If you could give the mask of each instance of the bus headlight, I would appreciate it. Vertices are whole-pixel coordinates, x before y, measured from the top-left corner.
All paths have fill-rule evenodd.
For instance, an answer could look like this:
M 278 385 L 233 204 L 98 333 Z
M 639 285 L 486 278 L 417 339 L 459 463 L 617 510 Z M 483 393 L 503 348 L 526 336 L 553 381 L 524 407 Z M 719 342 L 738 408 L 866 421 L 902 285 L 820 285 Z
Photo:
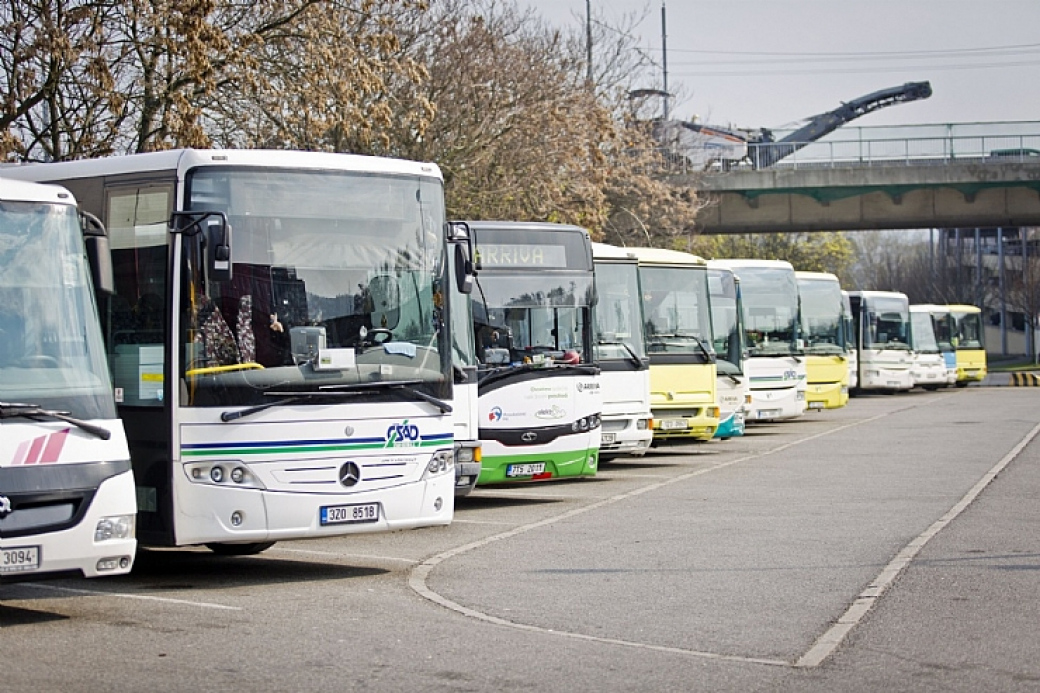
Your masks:
M 190 463 L 183 466 L 190 481 L 195 483 L 225 487 L 265 489 L 264 485 L 256 475 L 252 473 L 245 464 L 234 462 L 225 462 L 221 463 Z
M 118 516 L 103 517 L 99 520 L 95 528 L 94 541 L 99 542 L 111 540 L 117 540 L 133 538 L 135 533 L 135 527 L 136 515 L 122 515 Z
M 435 453 L 432 457 L 423 476 L 424 480 L 432 477 L 441 475 L 454 469 L 454 454 L 452 450 L 442 450 Z

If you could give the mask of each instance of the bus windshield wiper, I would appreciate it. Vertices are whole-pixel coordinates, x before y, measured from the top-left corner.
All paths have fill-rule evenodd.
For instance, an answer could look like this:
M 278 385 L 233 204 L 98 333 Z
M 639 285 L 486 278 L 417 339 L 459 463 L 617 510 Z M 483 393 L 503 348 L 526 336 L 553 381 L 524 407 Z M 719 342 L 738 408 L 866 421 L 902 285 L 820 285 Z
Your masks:
M 79 428 L 103 440 L 110 440 L 111 432 L 107 429 L 69 416 L 69 412 L 46 410 L 35 404 L 0 402 L 0 419 L 22 417 L 36 420 L 40 418 L 51 418 L 63 421 Z
M 629 344 L 623 341 L 599 340 L 596 345 L 605 346 L 621 346 L 627 353 L 627 357 L 637 368 L 641 368 L 644 365 L 642 361 Z
M 425 382 L 421 380 L 408 380 L 406 381 L 381 381 L 342 385 L 334 385 L 320 386 L 317 394 L 328 393 L 354 393 L 367 391 L 386 390 L 404 392 L 435 406 L 443 413 L 451 413 L 454 409 L 449 403 L 412 387 Z

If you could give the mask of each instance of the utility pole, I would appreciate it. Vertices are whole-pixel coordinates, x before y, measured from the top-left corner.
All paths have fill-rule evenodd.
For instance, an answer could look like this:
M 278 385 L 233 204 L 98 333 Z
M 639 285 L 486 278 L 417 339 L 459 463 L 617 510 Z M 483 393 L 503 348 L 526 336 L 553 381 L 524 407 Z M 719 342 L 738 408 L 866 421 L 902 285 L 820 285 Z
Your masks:
M 668 80 L 667 55 L 666 5 L 665 7 L 665 0 L 662 0 L 661 9 L 662 45 L 663 86 L 663 120 L 667 122 L 669 119 L 669 103 Z
M 591 87 L 593 79 L 592 44 L 591 6 L 591 0 L 586 0 L 586 34 L 587 80 L 587 84 Z

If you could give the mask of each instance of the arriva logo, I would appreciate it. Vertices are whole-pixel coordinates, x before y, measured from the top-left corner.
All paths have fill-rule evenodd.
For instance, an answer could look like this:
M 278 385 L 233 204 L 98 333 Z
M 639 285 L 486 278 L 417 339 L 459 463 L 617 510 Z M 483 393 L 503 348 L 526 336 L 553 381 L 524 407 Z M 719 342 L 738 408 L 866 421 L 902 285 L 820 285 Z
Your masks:
M 501 408 L 495 405 L 490 411 L 488 415 L 488 419 L 492 422 L 496 422 L 501 420 L 503 416 L 503 412 Z
M 386 430 L 387 446 L 398 447 L 408 447 L 412 446 L 420 440 L 420 434 L 417 426 L 408 424 L 410 423 L 406 420 L 398 424 L 393 424 Z

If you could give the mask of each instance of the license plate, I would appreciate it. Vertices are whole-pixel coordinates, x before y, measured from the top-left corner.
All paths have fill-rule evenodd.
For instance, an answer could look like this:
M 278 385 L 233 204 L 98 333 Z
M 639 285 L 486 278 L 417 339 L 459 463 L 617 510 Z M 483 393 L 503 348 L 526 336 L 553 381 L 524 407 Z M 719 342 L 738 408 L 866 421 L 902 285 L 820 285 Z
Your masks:
M 367 504 L 355 504 L 331 506 L 321 506 L 320 511 L 320 525 L 368 523 L 379 521 L 380 516 L 380 503 L 369 503 Z
M 808 409 L 824 409 L 824 403 L 817 401 L 808 403 Z
M 768 409 L 764 410 L 759 410 L 757 414 L 757 419 L 770 419 L 778 417 L 781 413 L 781 409 Z
M 615 433 L 601 433 L 601 444 L 606 445 L 613 444 L 615 441 Z
M 544 473 L 545 469 L 545 463 L 522 463 L 509 465 L 508 464 L 506 474 L 509 477 L 514 477 L 531 476 Z
M 894 387 L 898 387 L 902 384 L 898 381 L 887 381 L 887 385 L 890 386 Z
M 928 373 L 926 377 L 930 379 L 934 379 L 938 376 L 937 375 L 936 373 Z
M 6 573 L 27 572 L 37 570 L 40 565 L 40 546 L 25 546 L 16 548 L 2 549 L 0 556 L 0 573 Z
M 661 428 L 664 430 L 675 430 L 688 428 L 688 422 L 684 419 L 663 419 L 661 423 Z

